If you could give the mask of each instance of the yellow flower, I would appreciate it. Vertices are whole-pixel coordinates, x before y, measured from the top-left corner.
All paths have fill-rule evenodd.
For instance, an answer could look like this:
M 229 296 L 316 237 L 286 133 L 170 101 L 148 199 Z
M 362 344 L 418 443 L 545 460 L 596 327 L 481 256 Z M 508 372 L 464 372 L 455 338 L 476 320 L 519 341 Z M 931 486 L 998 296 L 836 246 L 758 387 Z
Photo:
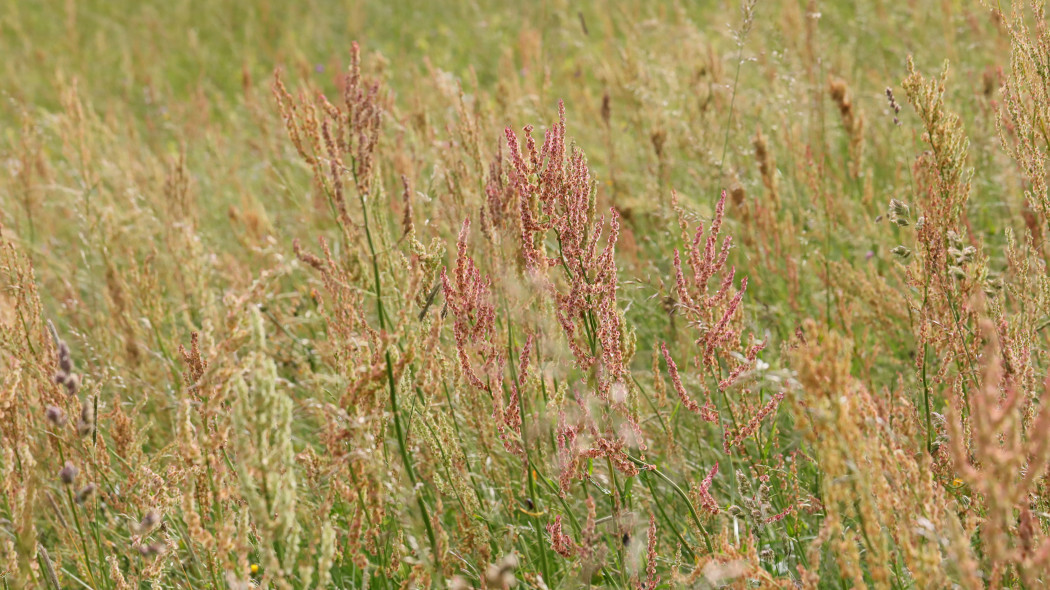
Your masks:
M 952 482 L 952 483 L 954 487 L 958 487 L 962 486 L 964 482 L 960 479 L 959 478 L 955 478 Z
M 252 574 L 257 574 L 259 570 L 259 565 L 254 563 L 250 565 L 250 570 Z

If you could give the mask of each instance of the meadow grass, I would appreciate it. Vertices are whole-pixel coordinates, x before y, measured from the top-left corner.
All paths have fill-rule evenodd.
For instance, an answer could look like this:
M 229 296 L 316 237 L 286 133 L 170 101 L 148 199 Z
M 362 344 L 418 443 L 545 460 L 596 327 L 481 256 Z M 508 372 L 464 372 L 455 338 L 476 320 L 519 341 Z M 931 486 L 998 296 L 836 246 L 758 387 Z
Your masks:
M 1044 410 L 1050 306 L 1047 168 L 1050 42 L 1041 3 L 916 2 L 448 2 L 0 1 L 0 524 L 0 588 L 757 588 L 1040 588 L 1050 576 L 1050 412 Z

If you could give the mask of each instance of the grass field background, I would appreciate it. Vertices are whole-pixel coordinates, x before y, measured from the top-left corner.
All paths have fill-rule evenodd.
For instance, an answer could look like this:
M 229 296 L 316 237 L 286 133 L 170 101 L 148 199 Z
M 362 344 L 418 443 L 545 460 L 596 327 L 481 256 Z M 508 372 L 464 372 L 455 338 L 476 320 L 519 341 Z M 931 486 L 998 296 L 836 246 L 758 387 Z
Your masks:
M 1050 43 L 1040 3 L 912 2 L 419 2 L 0 1 L 0 587 L 6 588 L 782 587 L 847 588 L 1043 587 L 1050 573 L 1049 412 L 1043 412 L 1050 306 L 1046 156 L 1050 147 Z

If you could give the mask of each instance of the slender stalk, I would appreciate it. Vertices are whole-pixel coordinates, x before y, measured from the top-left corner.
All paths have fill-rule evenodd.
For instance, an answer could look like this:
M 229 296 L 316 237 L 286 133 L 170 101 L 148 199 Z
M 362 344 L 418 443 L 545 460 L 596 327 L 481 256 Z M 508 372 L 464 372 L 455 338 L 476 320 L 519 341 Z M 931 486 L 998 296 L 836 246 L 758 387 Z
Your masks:
M 637 466 L 645 469 L 652 473 L 666 482 L 683 501 L 689 510 L 690 515 L 694 523 L 704 536 L 706 546 L 708 551 L 713 551 L 713 545 L 711 541 L 710 535 L 702 523 L 686 493 L 671 479 L 654 466 L 647 463 L 627 454 L 628 459 Z
M 440 555 L 438 555 L 436 539 L 431 522 L 429 512 L 421 496 L 416 489 L 417 481 L 412 464 L 407 452 L 405 438 L 400 419 L 400 413 L 397 403 L 396 386 L 393 375 L 393 366 L 390 353 L 388 350 L 385 354 L 391 405 L 400 454 L 412 487 L 412 492 L 416 497 L 417 503 L 422 514 L 429 541 L 433 550 L 435 562 L 440 565 Z

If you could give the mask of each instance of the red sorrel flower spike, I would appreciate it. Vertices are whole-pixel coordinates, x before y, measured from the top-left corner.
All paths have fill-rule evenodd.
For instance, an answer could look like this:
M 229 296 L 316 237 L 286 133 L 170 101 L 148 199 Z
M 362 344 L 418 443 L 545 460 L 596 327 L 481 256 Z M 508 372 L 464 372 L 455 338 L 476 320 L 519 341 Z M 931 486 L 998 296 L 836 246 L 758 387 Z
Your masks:
M 704 511 L 712 515 L 720 513 L 720 508 L 709 491 L 714 477 L 717 473 L 718 469 L 718 463 L 716 462 L 710 471 L 701 483 L 697 486 L 696 490 L 700 506 Z
M 785 392 L 779 392 L 772 397 L 735 435 L 730 441 L 729 436 L 729 431 L 727 430 L 723 447 L 725 452 L 729 453 L 731 448 L 741 443 L 742 441 L 756 432 L 765 418 L 775 411 L 785 396 Z
M 699 413 L 701 409 L 698 403 L 689 396 L 685 389 L 680 377 L 677 366 L 673 360 L 666 346 L 666 343 L 661 343 L 661 350 L 667 365 L 669 375 L 673 386 L 676 392 L 687 409 L 695 413 Z
M 500 372 L 495 370 L 502 361 L 498 348 L 493 342 L 495 331 L 495 308 L 490 296 L 490 282 L 482 278 L 480 271 L 467 253 L 467 238 L 469 234 L 469 220 L 464 220 L 457 243 L 457 265 L 454 272 L 455 285 L 443 268 L 441 276 L 447 305 L 454 317 L 453 330 L 460 366 L 467 380 L 475 387 L 491 392 L 494 388 L 484 383 L 478 375 L 470 361 L 471 351 L 475 351 L 482 361 L 482 373 L 501 380 Z
M 576 553 L 577 548 L 575 543 L 571 537 L 563 531 L 562 522 L 562 517 L 558 515 L 553 523 L 546 525 L 546 529 L 551 538 L 551 543 L 552 549 L 560 555 L 566 558 L 572 558 Z
M 605 233 L 606 219 L 595 215 L 594 206 L 595 184 L 584 155 L 578 148 L 566 149 L 564 104 L 559 104 L 559 120 L 546 131 L 539 157 L 533 157 L 534 146 L 530 127 L 525 127 L 525 154 L 522 150 L 517 137 L 510 129 L 506 130 L 510 165 L 508 171 L 509 184 L 517 194 L 522 232 L 522 255 L 527 269 L 537 272 L 537 277 L 551 294 L 556 304 L 557 316 L 579 367 L 598 371 L 598 389 L 600 397 L 607 398 L 612 384 L 623 380 L 628 373 L 627 361 L 624 357 L 624 328 L 616 298 L 618 283 L 615 249 L 619 234 L 618 217 L 614 210 Z M 568 287 L 562 291 L 544 272 L 550 267 L 559 265 L 564 269 Z M 548 257 L 543 250 L 544 244 L 557 243 L 557 256 Z M 604 232 L 605 244 L 601 246 Z
M 656 590 L 661 578 L 657 573 L 657 553 L 656 549 L 657 541 L 657 529 L 654 515 L 650 513 L 649 525 L 647 533 L 647 579 L 645 584 L 640 587 L 644 590 Z

